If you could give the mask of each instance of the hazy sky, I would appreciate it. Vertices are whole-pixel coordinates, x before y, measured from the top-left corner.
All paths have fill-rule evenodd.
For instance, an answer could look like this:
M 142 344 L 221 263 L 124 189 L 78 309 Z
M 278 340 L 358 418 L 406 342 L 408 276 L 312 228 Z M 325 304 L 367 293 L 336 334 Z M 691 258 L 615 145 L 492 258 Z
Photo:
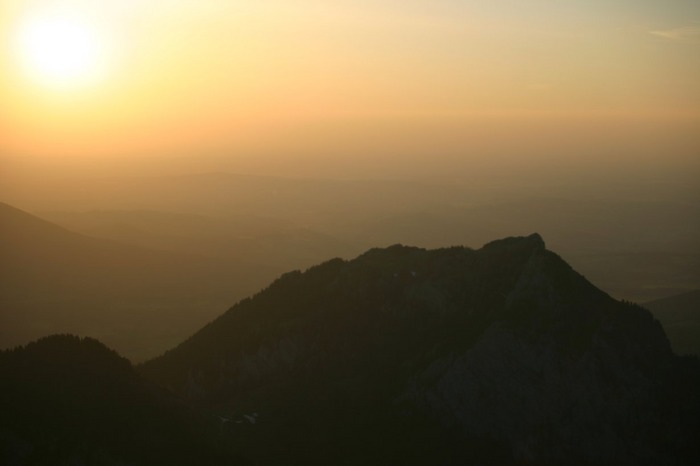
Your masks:
M 442 150 L 458 153 L 471 145 L 486 153 L 491 145 L 505 152 L 563 151 L 572 137 L 590 145 L 614 146 L 629 143 L 628 153 L 639 146 L 670 149 L 686 160 L 698 158 L 700 109 L 700 2 L 693 0 L 490 0 L 376 0 L 372 1 L 250 0 L 1 0 L 0 13 L 0 153 L 67 157 L 210 151 L 241 153 L 324 151 L 342 145 L 345 153 L 368 151 Z M 62 16 L 77 18 L 77 41 L 94 43 L 84 54 L 87 64 L 62 81 L 45 68 L 62 64 L 51 60 L 41 71 L 28 55 L 45 53 L 23 42 L 38 18 Z M 533 124 L 537 129 L 529 137 L 523 136 Z M 510 143 L 504 140 L 512 129 L 515 135 Z M 40 27 L 40 38 L 53 32 Z M 51 50 L 54 57 L 67 52 Z

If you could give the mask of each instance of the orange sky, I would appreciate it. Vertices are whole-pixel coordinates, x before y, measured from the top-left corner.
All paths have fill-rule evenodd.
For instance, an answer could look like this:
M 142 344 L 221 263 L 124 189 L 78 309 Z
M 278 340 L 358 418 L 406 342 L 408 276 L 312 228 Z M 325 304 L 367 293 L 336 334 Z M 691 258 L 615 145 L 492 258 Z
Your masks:
M 479 147 L 498 146 L 502 152 L 534 151 L 543 141 L 516 135 L 510 148 L 503 140 L 504 128 L 517 127 L 517 121 L 536 121 L 542 138 L 549 124 L 559 151 L 572 133 L 559 130 L 585 120 L 584 128 L 622 126 L 631 138 L 630 124 L 643 119 L 647 128 L 672 127 L 673 139 L 686 159 L 697 153 L 700 116 L 700 6 L 688 1 L 651 2 L 573 2 L 453 1 L 358 1 L 316 2 L 308 0 L 228 1 L 153 0 L 149 2 L 105 0 L 5 0 L 0 7 L 0 149 L 6 155 L 79 156 L 122 156 L 202 150 L 245 152 L 324 150 L 342 142 L 347 150 L 402 150 L 402 137 L 372 130 L 374 120 L 408 129 L 419 119 L 432 129 L 409 135 L 412 147 L 434 148 L 437 133 L 446 151 L 460 151 L 468 141 L 454 142 L 460 121 Z M 53 86 L 22 67 L 24 50 L 17 45 L 23 25 L 38 15 L 59 10 L 82 16 L 96 32 L 102 69 L 96 79 L 64 88 Z M 609 144 L 611 134 L 600 128 L 587 139 Z M 659 147 L 668 143 L 669 131 L 652 136 Z M 640 139 L 648 146 L 649 133 Z M 639 143 L 630 140 L 630 152 Z

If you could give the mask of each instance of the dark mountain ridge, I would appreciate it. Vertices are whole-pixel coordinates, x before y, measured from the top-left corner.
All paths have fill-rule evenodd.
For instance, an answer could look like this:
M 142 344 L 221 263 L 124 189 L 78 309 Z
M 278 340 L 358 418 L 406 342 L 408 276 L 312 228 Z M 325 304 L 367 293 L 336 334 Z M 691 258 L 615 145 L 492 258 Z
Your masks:
M 460 247 L 432 250 L 400 246 L 371 250 L 349 262 L 337 258 L 303 272 L 290 272 L 250 299 L 243 300 L 178 347 L 139 367 L 143 374 L 197 404 L 230 416 L 260 414 L 254 430 L 231 433 L 231 440 L 246 455 L 268 464 L 511 464 L 691 464 L 699 458 L 692 448 L 700 433 L 700 369 L 696 360 L 675 357 L 659 323 L 644 308 L 616 301 L 592 285 L 555 254 L 547 250 L 540 235 L 494 241 L 477 250 Z
M 142 465 L 241 464 L 241 460 L 217 442 L 219 427 L 214 418 L 196 413 L 175 397 L 140 377 L 128 361 L 96 340 L 67 335 L 54 335 L 15 349 L 0 352 L 0 465 Z

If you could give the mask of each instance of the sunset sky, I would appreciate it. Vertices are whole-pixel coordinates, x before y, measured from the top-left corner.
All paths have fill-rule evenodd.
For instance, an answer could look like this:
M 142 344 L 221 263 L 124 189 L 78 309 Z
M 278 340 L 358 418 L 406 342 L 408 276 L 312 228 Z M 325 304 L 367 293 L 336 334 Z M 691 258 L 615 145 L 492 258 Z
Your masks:
M 373 1 L 249 0 L 3 0 L 0 6 L 0 152 L 14 156 L 134 156 L 157 153 L 212 151 L 224 154 L 322 150 L 343 144 L 346 151 L 458 150 L 485 150 L 493 144 L 505 151 L 559 150 L 573 139 L 609 143 L 611 134 L 620 134 L 634 153 L 635 145 L 664 147 L 673 141 L 676 156 L 697 160 L 700 106 L 700 2 L 692 0 L 579 0 L 563 1 L 377 0 Z M 555 142 L 548 145 L 537 139 L 549 133 Z M 416 125 L 423 129 L 415 134 L 406 129 Z M 512 130 L 515 134 L 511 142 L 502 141 Z M 537 137 L 527 138 L 534 124 Z

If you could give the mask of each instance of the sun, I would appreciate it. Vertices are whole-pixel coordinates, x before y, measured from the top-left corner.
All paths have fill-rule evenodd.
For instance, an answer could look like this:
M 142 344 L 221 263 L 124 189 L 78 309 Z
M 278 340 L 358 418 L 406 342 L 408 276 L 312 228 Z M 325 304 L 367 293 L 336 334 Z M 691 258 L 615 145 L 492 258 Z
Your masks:
M 99 32 L 86 17 L 74 12 L 49 11 L 30 15 L 19 25 L 16 43 L 16 51 L 26 74 L 33 80 L 43 85 L 58 88 L 69 88 L 85 86 L 99 79 L 103 71 L 104 45 Z

